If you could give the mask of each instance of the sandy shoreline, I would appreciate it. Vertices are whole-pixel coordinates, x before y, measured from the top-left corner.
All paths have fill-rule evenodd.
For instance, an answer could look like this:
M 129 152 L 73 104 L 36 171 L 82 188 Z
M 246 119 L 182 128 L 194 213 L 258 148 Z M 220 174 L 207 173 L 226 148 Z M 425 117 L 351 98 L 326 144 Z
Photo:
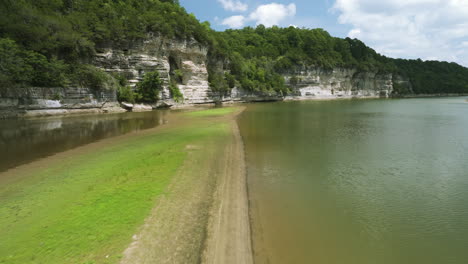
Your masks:
M 174 178 L 166 194 L 161 198 L 137 234 L 133 236 L 133 241 L 123 254 L 121 264 L 143 263 L 253 263 L 251 241 L 245 165 L 243 144 L 235 118 L 244 109 L 228 116 L 222 117 L 229 127 L 229 133 L 223 142 L 209 142 L 202 146 L 185 146 L 189 154 L 185 163 Z
M 174 133 L 187 136 L 183 129 L 210 128 L 202 131 L 212 131 L 218 129 L 214 137 L 205 137 L 198 135 L 192 141 L 191 136 L 184 140 L 183 150 L 187 153 L 183 164 L 175 171 L 168 186 L 162 189 L 153 207 L 141 226 L 127 236 L 127 240 L 118 251 L 96 257 L 96 263 L 114 263 L 114 261 L 122 263 L 252 263 L 252 253 L 243 143 L 235 120 L 237 115 L 243 111 L 244 107 L 236 107 L 234 112 L 216 116 L 188 117 L 183 115 L 175 116 L 170 123 L 154 128 L 105 139 L 52 155 L 1 173 L 0 182 L 7 185 L 26 180 L 31 174 L 33 179 L 37 171 L 42 171 L 55 164 L 67 164 L 90 153 L 115 145 L 126 144 L 135 138 L 140 138 L 160 133 Z
M 223 263 L 228 264 L 233 263 L 241 263 L 248 264 L 253 263 L 253 259 L 251 243 L 251 234 L 250 225 L 245 161 L 243 143 L 236 121 L 231 122 L 232 139 L 231 143 L 227 145 L 224 158 L 223 157 L 224 168 L 217 185 L 214 201 L 208 226 L 208 234 L 205 246 L 205 250 L 202 263 Z

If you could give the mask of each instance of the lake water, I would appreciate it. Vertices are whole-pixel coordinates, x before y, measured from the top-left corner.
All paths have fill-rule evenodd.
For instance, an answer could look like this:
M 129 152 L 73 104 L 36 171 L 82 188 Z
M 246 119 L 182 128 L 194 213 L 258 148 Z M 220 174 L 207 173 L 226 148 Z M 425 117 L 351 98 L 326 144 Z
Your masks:
M 432 99 L 313 101 L 256 104 L 250 105 L 238 120 L 245 144 L 253 235 L 253 244 L 256 263 L 378 264 L 468 264 L 468 103 L 465 98 L 438 98 Z
M 102 139 L 144 129 L 152 128 L 167 122 L 168 116 L 172 113 L 169 111 L 152 111 L 154 112 L 88 115 L 56 117 L 46 118 L 18 119 L 0 120 L 0 172 L 19 165 L 23 164 L 60 152 L 93 142 Z
M 468 102 L 463 98 L 444 98 L 440 99 L 354 100 L 294 102 L 251 104 L 238 119 L 246 151 L 254 251 L 256 263 L 380 264 L 464 264 L 468 263 Z M 154 127 L 168 122 L 173 111 L 156 111 L 152 112 L 10 120 L 0 120 L 0 172 L 50 155 L 105 138 Z

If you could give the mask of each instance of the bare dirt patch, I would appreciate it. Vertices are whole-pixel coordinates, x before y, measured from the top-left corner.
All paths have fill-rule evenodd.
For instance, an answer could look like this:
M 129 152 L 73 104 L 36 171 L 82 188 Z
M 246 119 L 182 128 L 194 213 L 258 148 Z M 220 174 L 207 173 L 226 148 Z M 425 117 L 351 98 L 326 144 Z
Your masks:
M 184 164 L 172 181 L 166 194 L 158 200 L 157 204 L 129 247 L 125 250 L 121 264 L 148 263 L 253 263 L 252 256 L 249 217 L 243 144 L 234 117 L 244 109 L 239 110 L 229 116 L 213 118 L 211 122 L 225 122 L 229 130 L 225 137 L 217 141 L 210 140 L 199 144 L 186 146 L 188 156 Z
M 203 263 L 217 263 L 232 264 L 239 263 L 248 264 L 253 263 L 251 241 L 248 201 L 246 179 L 246 170 L 245 165 L 243 143 L 236 123 L 232 121 L 232 131 L 230 144 L 226 148 L 225 155 L 222 161 L 223 165 L 223 172 L 220 176 L 216 192 L 211 216 L 208 227 L 208 234 L 205 251 L 203 257 Z

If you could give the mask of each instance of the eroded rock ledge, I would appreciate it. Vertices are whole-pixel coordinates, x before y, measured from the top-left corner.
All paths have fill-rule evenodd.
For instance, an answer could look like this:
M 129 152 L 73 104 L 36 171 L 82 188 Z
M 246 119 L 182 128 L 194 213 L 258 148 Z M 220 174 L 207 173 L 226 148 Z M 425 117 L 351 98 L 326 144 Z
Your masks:
M 0 118 L 5 118 L 23 116 L 40 116 L 59 115 L 75 113 L 97 113 L 120 112 L 126 111 L 118 104 L 115 91 L 107 90 L 96 91 L 88 88 L 79 88 L 75 87 L 63 88 L 54 88 L 31 87 L 27 88 L 9 88 L 3 89 L 0 93 Z
M 126 43 L 103 43 L 97 47 L 97 53 L 93 61 L 96 66 L 108 72 L 120 73 L 126 77 L 132 86 L 142 79 L 145 73 L 157 70 L 163 80 L 164 88 L 160 96 L 161 100 L 157 105 L 149 106 L 137 106 L 137 110 L 143 111 L 161 107 L 181 107 L 197 104 L 206 104 L 218 102 L 244 102 L 294 100 L 330 99 L 339 98 L 369 98 L 388 97 L 393 95 L 394 85 L 404 86 L 411 91 L 411 83 L 400 76 L 375 72 L 363 72 L 356 69 L 343 68 L 325 69 L 318 67 L 298 67 L 283 74 L 287 84 L 292 92 L 287 95 L 278 95 L 274 93 L 252 93 L 239 88 L 233 88 L 230 94 L 223 96 L 213 94 L 209 87 L 207 66 L 208 62 L 208 47 L 193 40 L 166 39 L 157 35 L 150 35 L 145 40 L 135 41 L 130 41 Z M 9 88 L 0 90 L 0 117 L 31 116 L 90 112 L 94 113 L 117 112 L 132 109 L 127 106 L 122 107 L 117 101 L 116 91 L 108 90 L 102 90 L 96 91 L 91 89 L 75 87 L 65 88 Z M 176 70 L 182 74 L 179 88 L 185 99 L 181 102 L 176 102 L 172 99 L 168 88 L 171 74 Z M 221 62 L 218 67 L 223 67 Z

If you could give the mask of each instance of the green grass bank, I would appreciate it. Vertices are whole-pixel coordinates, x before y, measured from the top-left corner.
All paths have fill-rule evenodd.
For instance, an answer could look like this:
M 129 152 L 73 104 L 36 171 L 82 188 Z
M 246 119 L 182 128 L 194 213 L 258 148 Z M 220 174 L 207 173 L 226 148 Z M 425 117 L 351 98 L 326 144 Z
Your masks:
M 230 132 L 229 119 L 218 118 L 234 112 L 237 108 L 225 108 L 200 111 L 187 114 L 181 114 L 179 120 L 166 126 L 133 134 L 108 139 L 56 155 L 0 174 L 0 263 L 16 264 L 39 263 L 51 264 L 56 263 L 117 263 L 122 257 L 122 253 L 132 240 L 132 236 L 144 222 L 151 210 L 157 203 L 159 197 L 165 193 L 172 178 L 183 164 L 187 156 L 187 145 L 203 145 L 207 142 L 217 142 L 221 145 Z

